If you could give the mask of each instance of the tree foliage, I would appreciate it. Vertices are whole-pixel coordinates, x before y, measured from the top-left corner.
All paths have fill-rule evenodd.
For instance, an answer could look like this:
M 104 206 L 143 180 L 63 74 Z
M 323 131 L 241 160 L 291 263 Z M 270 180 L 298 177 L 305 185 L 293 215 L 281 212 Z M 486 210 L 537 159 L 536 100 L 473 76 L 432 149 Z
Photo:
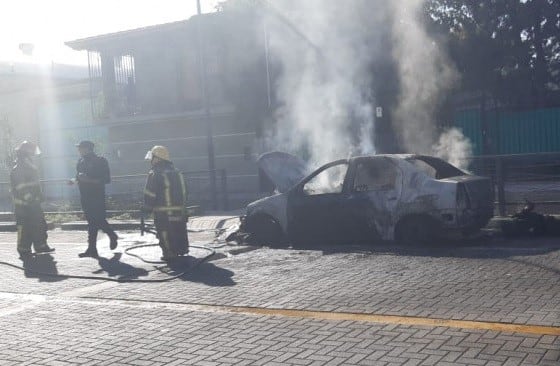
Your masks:
M 503 105 L 539 107 L 553 104 L 559 105 L 560 83 L 560 0 L 425 0 L 424 17 L 426 24 L 432 36 L 445 47 L 461 76 L 461 83 L 457 92 L 482 92 L 491 95 Z M 217 7 L 218 11 L 265 8 L 269 0 L 223 0 Z M 385 61 L 378 62 L 375 71 L 378 75 L 394 75 L 394 64 Z M 390 47 L 391 39 L 388 35 L 387 46 Z M 387 71 L 378 70 L 379 65 Z M 380 32 L 378 28 L 370 31 Z M 387 28 L 391 27 L 389 19 Z
M 428 24 L 434 33 L 447 36 L 449 52 L 462 75 L 462 89 L 469 91 L 483 91 L 491 93 L 505 103 L 518 105 L 523 104 L 542 106 L 551 103 L 552 95 L 560 89 L 560 1 L 554 0 L 428 0 L 426 4 L 426 13 Z

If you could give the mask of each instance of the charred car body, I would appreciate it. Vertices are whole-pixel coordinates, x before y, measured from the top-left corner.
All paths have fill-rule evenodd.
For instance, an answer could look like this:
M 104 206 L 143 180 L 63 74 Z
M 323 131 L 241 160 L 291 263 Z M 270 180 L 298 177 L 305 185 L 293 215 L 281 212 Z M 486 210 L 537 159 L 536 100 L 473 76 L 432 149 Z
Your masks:
M 419 155 L 379 155 L 355 157 L 331 162 L 309 174 L 303 161 L 292 155 L 279 152 L 263 154 L 258 160 L 259 168 L 276 186 L 275 194 L 249 204 L 240 229 L 254 242 L 261 244 L 281 244 L 287 241 L 295 244 L 315 241 L 396 240 L 405 243 L 426 242 L 439 235 L 453 232 L 468 233 L 485 226 L 493 215 L 493 187 L 490 179 L 469 174 L 435 157 Z

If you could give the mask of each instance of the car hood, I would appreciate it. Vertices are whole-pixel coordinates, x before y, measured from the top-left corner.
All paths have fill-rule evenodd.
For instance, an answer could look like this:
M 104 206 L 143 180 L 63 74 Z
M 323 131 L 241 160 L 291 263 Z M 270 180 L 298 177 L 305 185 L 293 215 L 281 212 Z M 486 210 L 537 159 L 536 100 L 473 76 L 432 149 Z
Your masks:
M 275 151 L 263 154 L 258 158 L 257 163 L 262 172 L 266 175 L 275 186 L 280 193 L 286 192 L 305 177 L 308 173 L 307 167 L 303 160 L 295 156 L 288 153 Z

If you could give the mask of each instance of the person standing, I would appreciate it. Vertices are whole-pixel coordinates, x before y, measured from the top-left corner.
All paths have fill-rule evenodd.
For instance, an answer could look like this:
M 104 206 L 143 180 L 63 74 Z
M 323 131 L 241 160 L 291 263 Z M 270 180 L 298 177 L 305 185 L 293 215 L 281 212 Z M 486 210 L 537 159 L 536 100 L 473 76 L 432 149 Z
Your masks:
M 41 205 L 43 197 L 40 185 L 38 170 L 33 163 L 33 157 L 41 153 L 37 145 L 31 142 L 23 141 L 16 150 L 16 162 L 10 173 L 10 177 L 11 191 L 13 198 L 17 229 L 17 250 L 21 259 L 26 259 L 32 256 L 32 245 L 37 253 L 46 253 L 53 252 L 54 248 L 49 247 L 47 243 L 47 225 Z
M 145 159 L 150 161 L 152 168 L 148 175 L 144 192 L 144 211 L 153 212 L 157 235 L 163 254 L 161 260 L 170 261 L 182 255 L 188 254 L 189 250 L 188 236 L 186 226 L 187 220 L 186 211 L 187 189 L 182 173 L 178 171 L 170 160 L 168 149 L 163 146 L 155 146 L 146 154 Z
M 108 163 L 106 159 L 95 154 L 93 142 L 85 140 L 76 145 L 81 157 L 78 162 L 76 168 L 77 174 L 74 180 L 70 180 L 70 184 L 77 183 L 79 189 L 82 208 L 88 223 L 88 246 L 86 251 L 79 254 L 79 257 L 98 257 L 97 244 L 97 239 L 98 231 L 101 230 L 109 236 L 110 240 L 110 249 L 115 249 L 118 244 L 118 236 L 106 220 L 105 185 L 110 183 L 110 172 Z

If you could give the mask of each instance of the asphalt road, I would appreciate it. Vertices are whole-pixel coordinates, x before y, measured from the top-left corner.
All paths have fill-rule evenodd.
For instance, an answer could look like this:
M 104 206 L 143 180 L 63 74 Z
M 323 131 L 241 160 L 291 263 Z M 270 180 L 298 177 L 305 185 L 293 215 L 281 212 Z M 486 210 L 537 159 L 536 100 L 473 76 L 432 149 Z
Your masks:
M 136 233 L 123 233 L 120 247 L 111 252 L 106 238 L 98 242 L 102 259 L 79 259 L 76 254 L 85 248 L 86 232 L 52 231 L 49 243 L 57 249 L 56 254 L 39 256 L 26 265 L 26 271 L 1 265 L 0 307 L 0 364 L 75 365 L 286 365 L 560 365 L 560 239 L 520 239 L 512 241 L 488 238 L 461 244 L 445 243 L 430 247 L 399 247 L 389 244 L 373 246 L 339 246 L 290 249 L 240 248 L 208 243 L 213 236 L 202 233 L 191 235 L 191 242 L 213 247 L 220 253 L 210 261 L 200 261 L 209 252 L 193 248 L 193 257 L 180 263 L 189 270 L 183 277 L 167 282 L 125 283 L 43 276 L 35 272 L 83 275 L 129 280 L 160 280 L 183 270 L 143 262 L 124 253 L 123 249 L 142 243 L 155 241 L 153 237 L 141 237 Z M 4 261 L 21 265 L 15 254 L 15 233 L 0 233 L 0 252 Z M 147 259 L 158 260 L 158 248 L 141 248 L 133 251 Z

